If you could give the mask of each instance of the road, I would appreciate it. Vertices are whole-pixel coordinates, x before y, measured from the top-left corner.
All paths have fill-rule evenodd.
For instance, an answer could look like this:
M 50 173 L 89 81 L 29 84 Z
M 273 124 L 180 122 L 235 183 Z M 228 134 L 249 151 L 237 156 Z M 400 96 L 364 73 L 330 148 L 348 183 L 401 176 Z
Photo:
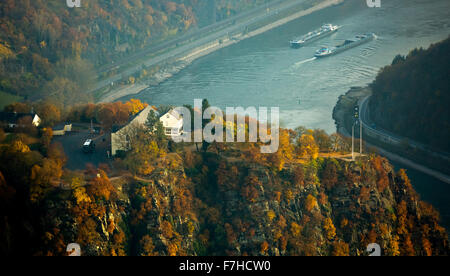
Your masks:
M 425 151 L 431 155 L 437 157 L 441 158 L 450 162 L 450 153 L 435 150 L 424 144 L 413 140 L 409 138 L 404 137 L 394 134 L 375 125 L 373 123 L 370 119 L 370 112 L 368 106 L 370 100 L 370 96 L 367 96 L 361 100 L 359 104 L 360 106 L 360 117 L 366 130 L 373 132 L 380 136 L 384 137 L 386 142 L 393 144 L 398 144 L 402 143 L 407 142 L 409 146 Z
M 97 166 L 102 163 L 109 164 L 110 160 L 106 152 L 111 150 L 110 141 L 110 134 L 108 133 L 102 135 L 98 135 L 90 134 L 88 129 L 87 129 L 76 132 L 72 132 L 62 136 L 56 136 L 53 138 L 53 142 L 58 142 L 62 144 L 65 153 L 67 157 L 67 161 L 65 167 L 71 170 L 84 170 L 89 162 L 95 166 Z M 92 153 L 84 153 L 82 150 L 82 146 L 86 139 L 92 139 L 95 141 L 96 147 L 95 151 Z
M 115 75 L 99 81 L 95 84 L 89 92 L 92 92 L 107 86 L 141 70 L 143 66 L 148 67 L 181 57 L 190 51 L 203 45 L 210 43 L 227 36 L 231 36 L 245 31 L 248 26 L 287 10 L 290 10 L 301 4 L 306 2 L 306 0 L 291 0 L 289 1 L 278 1 L 268 5 L 264 5 L 253 10 L 216 24 L 218 25 L 205 27 L 197 32 L 186 34 L 177 39 L 168 41 L 158 45 L 149 48 L 133 55 L 113 64 L 104 66 L 100 68 L 99 73 L 104 73 L 114 69 L 119 69 L 130 64 L 138 63 Z M 145 55 L 156 52 L 178 43 L 196 38 L 197 35 L 199 38 L 168 51 L 160 55 L 146 59 Z M 210 33 L 205 35 L 205 31 Z
M 427 146 L 423 144 L 404 137 L 399 136 L 378 127 L 374 125 L 370 119 L 370 114 L 368 106 L 368 103 L 370 99 L 370 95 L 369 95 L 359 101 L 359 107 L 360 117 L 365 133 L 371 132 L 383 140 L 384 142 L 395 145 L 400 145 L 403 141 L 407 142 L 409 146 L 420 149 L 436 157 L 442 158 L 445 160 L 450 161 L 449 156 L 450 155 L 443 152 L 439 152 L 433 151 Z M 444 174 L 421 165 L 395 154 L 388 152 L 385 150 L 375 146 L 370 146 L 377 148 L 380 153 L 395 161 L 402 163 L 426 174 L 433 176 L 442 181 L 450 184 L 450 176 Z
M 113 69 L 130 63 L 130 61 L 136 60 L 145 55 L 163 50 L 166 48 L 194 39 L 198 36 L 200 37 L 210 32 L 232 25 L 236 22 L 255 15 L 256 14 L 267 9 L 270 9 L 283 2 L 287 2 L 284 0 L 280 0 L 264 5 L 260 6 L 251 10 L 244 12 L 232 17 L 198 29 L 189 31 L 184 34 L 173 39 L 168 40 L 163 42 L 152 45 L 140 51 L 137 51 L 132 54 L 120 59 L 115 61 L 111 64 L 106 64 L 98 68 L 98 73 L 105 73 Z

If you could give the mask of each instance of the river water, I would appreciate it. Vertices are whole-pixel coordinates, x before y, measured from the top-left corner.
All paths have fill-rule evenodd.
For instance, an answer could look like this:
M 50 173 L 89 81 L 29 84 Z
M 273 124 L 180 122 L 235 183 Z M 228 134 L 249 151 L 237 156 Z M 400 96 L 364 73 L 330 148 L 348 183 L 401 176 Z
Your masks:
M 298 19 L 260 35 L 219 50 L 197 60 L 178 74 L 159 85 L 148 89 L 139 94 L 121 99 L 138 98 L 154 105 L 166 104 L 175 105 L 192 104 L 195 98 L 207 98 L 211 105 L 222 107 L 253 106 L 280 107 L 281 126 L 291 128 L 301 125 L 310 128 L 321 128 L 330 133 L 337 131 L 331 114 L 339 96 L 347 91 L 353 86 L 362 86 L 372 82 L 380 68 L 391 63 L 396 54 L 406 54 L 415 47 L 427 47 L 431 44 L 447 38 L 450 33 L 450 0 L 381 0 L 381 8 L 368 8 L 365 0 L 346 0 L 343 4 L 325 9 Z M 413 184 L 425 200 L 429 201 L 445 214 L 445 225 L 450 226 L 449 215 L 450 185 L 440 182 L 413 170 L 409 170 Z M 312 58 L 316 49 L 323 45 L 334 46 L 355 35 L 372 31 L 378 36 L 376 40 L 327 58 L 321 59 Z M 343 26 L 338 32 L 300 49 L 290 49 L 289 44 L 290 39 L 320 27 L 324 23 L 331 23 Z

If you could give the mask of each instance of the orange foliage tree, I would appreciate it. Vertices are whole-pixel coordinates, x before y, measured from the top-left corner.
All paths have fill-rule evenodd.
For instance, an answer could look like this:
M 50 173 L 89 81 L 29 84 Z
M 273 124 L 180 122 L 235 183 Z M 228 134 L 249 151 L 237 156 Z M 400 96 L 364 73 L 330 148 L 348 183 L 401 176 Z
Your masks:
M 108 177 L 104 171 L 100 170 L 99 170 L 97 176 L 92 179 L 89 183 L 87 190 L 88 194 L 93 196 L 98 199 L 101 199 L 108 200 L 112 197 L 116 196 L 115 188 L 113 186 L 110 182 Z

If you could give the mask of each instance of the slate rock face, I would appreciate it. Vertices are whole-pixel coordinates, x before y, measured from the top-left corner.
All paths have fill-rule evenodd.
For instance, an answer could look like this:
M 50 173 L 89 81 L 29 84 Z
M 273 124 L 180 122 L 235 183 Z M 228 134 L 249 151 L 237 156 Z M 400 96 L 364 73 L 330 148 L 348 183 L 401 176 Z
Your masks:
M 179 156 L 174 156 L 176 162 L 143 178 L 127 178 L 120 188 L 121 194 L 115 199 L 101 203 L 106 211 L 100 216 L 92 216 L 95 223 L 95 243 L 85 245 L 84 253 L 88 255 L 104 255 L 117 247 L 117 234 L 123 232 L 126 236 L 121 244 L 122 254 L 138 255 L 147 254 L 149 247 L 153 255 L 364 255 L 367 244 L 374 242 L 380 244 L 384 255 L 428 255 L 447 255 L 449 251 L 446 230 L 439 226 L 437 212 L 420 200 L 403 172 L 394 172 L 388 161 L 379 157 L 371 157 L 358 163 L 354 163 L 320 158 L 307 164 L 286 164 L 280 173 L 258 163 L 228 161 L 224 158 L 218 158 L 215 164 L 211 163 L 201 168 L 201 173 L 191 173 L 192 169 L 187 170 Z M 76 241 L 83 227 L 71 215 L 74 202 L 70 200 L 46 202 L 49 214 L 43 223 L 48 227 L 58 227 L 65 241 Z M 323 184 L 324 169 L 330 161 L 337 166 L 337 182 L 329 187 Z M 293 173 L 299 167 L 305 170 L 303 181 L 295 183 Z M 142 241 L 150 238 L 152 246 L 145 248 Z

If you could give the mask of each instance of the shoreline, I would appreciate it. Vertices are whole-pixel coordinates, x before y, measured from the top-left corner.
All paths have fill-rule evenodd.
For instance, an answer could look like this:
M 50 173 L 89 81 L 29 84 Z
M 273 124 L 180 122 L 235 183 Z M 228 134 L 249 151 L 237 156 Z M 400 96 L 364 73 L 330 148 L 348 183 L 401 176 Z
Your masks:
M 353 106 L 358 103 L 363 99 L 371 95 L 371 90 L 367 87 L 353 87 L 344 94 L 340 96 L 338 101 L 334 107 L 332 115 L 336 125 L 336 132 L 346 137 L 352 137 L 345 126 L 348 125 L 348 119 L 352 120 L 352 116 Z M 374 142 L 370 141 L 373 139 L 367 139 L 368 135 L 363 130 L 363 140 L 366 147 L 373 149 L 379 154 L 384 156 L 391 160 L 412 168 L 418 171 L 435 178 L 445 183 L 450 184 L 450 176 L 436 169 L 432 168 L 425 164 L 420 164 L 415 160 L 403 155 L 402 152 L 394 152 L 378 144 L 380 142 L 373 138 Z
M 133 84 L 125 85 L 107 92 L 98 99 L 97 102 L 112 102 L 124 97 L 138 94 L 145 90 L 158 85 L 174 76 L 191 64 L 194 61 L 202 57 L 210 54 L 221 49 L 240 42 L 244 40 L 258 35 L 281 26 L 292 21 L 320 10 L 343 3 L 345 0 L 326 0 L 311 7 L 296 12 L 288 16 L 262 26 L 246 34 L 240 33 L 231 37 L 227 37 L 220 39 L 216 39 L 211 42 L 204 44 L 185 53 L 181 57 L 177 57 L 170 63 L 166 63 L 162 62 L 163 68 L 158 71 L 148 79 Z

